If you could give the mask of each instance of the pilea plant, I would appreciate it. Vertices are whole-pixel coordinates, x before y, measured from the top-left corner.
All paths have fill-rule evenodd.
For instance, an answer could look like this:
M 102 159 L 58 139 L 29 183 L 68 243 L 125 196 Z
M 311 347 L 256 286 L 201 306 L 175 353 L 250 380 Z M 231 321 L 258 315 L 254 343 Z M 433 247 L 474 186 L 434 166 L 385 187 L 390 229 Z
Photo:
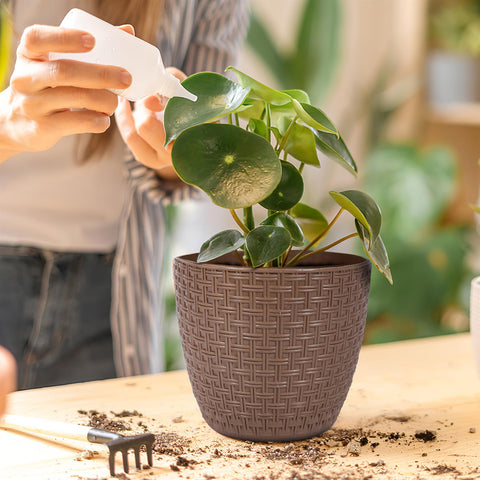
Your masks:
M 305 167 L 320 167 L 319 152 L 337 162 L 353 175 L 357 175 L 357 167 L 344 141 L 335 126 L 323 111 L 311 104 L 307 93 L 301 90 L 276 90 L 229 66 L 237 76 L 239 82 L 234 82 L 225 76 L 210 72 L 197 73 L 184 80 L 183 86 L 199 97 L 196 102 L 177 97 L 170 99 L 166 107 L 164 118 L 167 145 L 173 141 L 172 159 L 175 170 L 183 181 L 206 192 L 216 205 L 228 209 L 239 228 L 222 231 L 206 241 L 201 247 L 197 262 L 206 262 L 235 251 L 242 265 L 249 267 L 290 267 L 315 252 L 326 250 L 352 237 L 359 237 L 367 255 L 380 272 L 392 282 L 387 252 L 380 236 L 381 218 L 380 209 L 370 195 L 358 190 L 330 191 L 331 200 L 338 204 L 339 211 L 330 222 L 318 209 L 301 202 L 304 190 L 303 173 Z M 354 218 L 352 233 L 327 244 L 326 237 L 342 212 L 349 212 Z

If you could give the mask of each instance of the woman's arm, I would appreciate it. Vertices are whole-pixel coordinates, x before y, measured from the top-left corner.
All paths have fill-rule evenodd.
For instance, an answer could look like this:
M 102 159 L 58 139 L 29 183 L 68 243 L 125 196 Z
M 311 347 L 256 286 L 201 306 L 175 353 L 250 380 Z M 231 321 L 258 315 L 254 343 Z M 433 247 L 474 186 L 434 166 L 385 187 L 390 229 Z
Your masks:
M 94 47 L 94 38 L 86 32 L 58 27 L 36 25 L 25 29 L 18 48 L 16 62 L 9 86 L 0 95 L 0 162 L 17 153 L 28 151 L 38 151 L 48 149 L 64 136 L 81 133 L 99 133 L 105 131 L 110 124 L 110 117 L 117 107 L 117 96 L 106 89 L 125 89 L 131 82 L 131 75 L 125 70 L 118 67 L 92 64 L 68 60 L 49 61 L 49 52 L 85 52 Z

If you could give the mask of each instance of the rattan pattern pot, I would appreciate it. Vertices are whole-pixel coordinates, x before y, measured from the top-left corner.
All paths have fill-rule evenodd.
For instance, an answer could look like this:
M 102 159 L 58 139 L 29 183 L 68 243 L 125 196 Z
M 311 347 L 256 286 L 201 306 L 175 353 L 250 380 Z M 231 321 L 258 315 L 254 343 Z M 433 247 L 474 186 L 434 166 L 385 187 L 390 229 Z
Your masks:
M 364 332 L 370 281 L 370 262 L 359 256 L 333 253 L 321 253 L 310 257 L 305 265 L 288 268 L 265 268 L 253 269 L 239 266 L 234 255 L 222 257 L 221 263 L 197 264 L 195 255 L 178 256 L 174 261 L 174 273 L 178 318 L 184 356 L 192 388 L 204 419 L 215 431 L 233 438 L 257 441 L 293 441 L 317 435 L 329 429 L 335 421 L 346 398 L 356 366 Z

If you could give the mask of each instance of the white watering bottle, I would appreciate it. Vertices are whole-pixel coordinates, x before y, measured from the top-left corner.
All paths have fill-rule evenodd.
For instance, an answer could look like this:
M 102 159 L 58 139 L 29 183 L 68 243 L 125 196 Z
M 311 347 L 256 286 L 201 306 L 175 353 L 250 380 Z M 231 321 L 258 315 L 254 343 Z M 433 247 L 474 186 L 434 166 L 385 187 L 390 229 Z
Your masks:
M 126 90 L 111 90 L 115 93 L 124 97 L 129 100 L 134 101 L 156 93 L 169 98 L 176 96 L 183 97 L 193 101 L 197 100 L 196 96 L 183 87 L 178 79 L 166 71 L 158 48 L 82 10 L 75 8 L 69 11 L 61 23 L 61 27 L 83 30 L 95 36 L 95 46 L 91 51 L 84 53 L 50 53 L 50 59 L 71 59 L 91 63 L 120 66 L 128 71 L 132 77 L 132 83 Z

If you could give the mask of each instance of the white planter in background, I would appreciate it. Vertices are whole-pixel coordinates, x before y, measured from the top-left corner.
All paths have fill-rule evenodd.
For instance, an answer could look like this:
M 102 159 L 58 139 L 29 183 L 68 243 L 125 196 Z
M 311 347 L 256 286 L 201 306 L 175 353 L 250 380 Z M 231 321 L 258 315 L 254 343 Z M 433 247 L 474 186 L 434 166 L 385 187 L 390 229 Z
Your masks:
M 442 106 L 453 103 L 468 103 L 480 101 L 480 62 L 478 57 L 457 54 L 438 50 L 434 50 L 428 54 L 427 63 L 427 94 L 430 105 L 434 107 Z
M 471 283 L 470 306 L 470 330 L 472 339 L 474 360 L 479 377 L 480 375 L 480 276 L 474 278 Z

